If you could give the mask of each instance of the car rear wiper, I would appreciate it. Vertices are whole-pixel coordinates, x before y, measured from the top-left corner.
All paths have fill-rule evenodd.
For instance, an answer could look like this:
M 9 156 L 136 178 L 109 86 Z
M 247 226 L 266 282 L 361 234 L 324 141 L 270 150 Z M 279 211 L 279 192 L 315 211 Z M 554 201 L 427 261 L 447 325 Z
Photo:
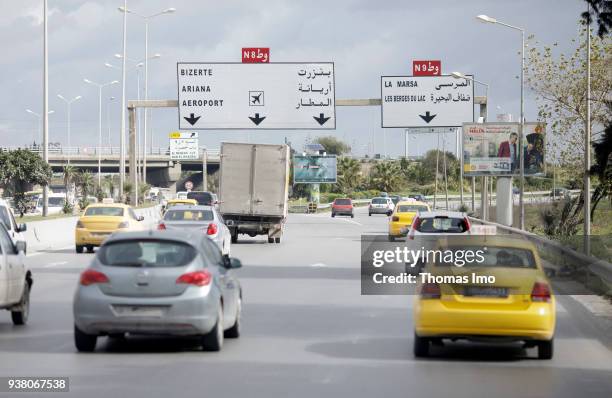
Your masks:
M 119 262 L 113 263 L 110 265 L 115 266 L 135 267 L 145 267 L 147 263 L 148 262 L 143 261 L 137 262 L 139 261 L 130 261 L 128 262 Z

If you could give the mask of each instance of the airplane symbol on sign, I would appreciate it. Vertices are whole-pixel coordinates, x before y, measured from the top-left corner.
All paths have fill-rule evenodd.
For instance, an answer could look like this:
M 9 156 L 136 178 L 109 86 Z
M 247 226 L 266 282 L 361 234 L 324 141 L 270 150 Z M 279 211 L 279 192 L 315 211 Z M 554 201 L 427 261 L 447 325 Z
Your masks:
M 249 91 L 249 105 L 252 106 L 263 106 L 264 104 L 264 92 L 262 91 Z

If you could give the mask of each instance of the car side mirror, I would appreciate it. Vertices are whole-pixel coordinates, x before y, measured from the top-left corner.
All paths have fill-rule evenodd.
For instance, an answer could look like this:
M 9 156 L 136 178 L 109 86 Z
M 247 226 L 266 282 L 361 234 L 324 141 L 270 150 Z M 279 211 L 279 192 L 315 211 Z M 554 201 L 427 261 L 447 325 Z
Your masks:
M 138 216 L 137 220 L 139 221 L 143 221 L 144 220 L 144 216 Z
M 241 268 L 242 264 L 240 260 L 236 258 L 232 258 L 225 256 L 224 257 L 224 267 L 228 269 L 232 269 Z
M 24 253 L 25 253 L 26 249 L 26 242 L 22 241 L 17 241 L 15 245 L 15 254 Z
M 23 232 L 27 231 L 27 225 L 24 223 L 22 223 L 17 226 L 17 232 Z

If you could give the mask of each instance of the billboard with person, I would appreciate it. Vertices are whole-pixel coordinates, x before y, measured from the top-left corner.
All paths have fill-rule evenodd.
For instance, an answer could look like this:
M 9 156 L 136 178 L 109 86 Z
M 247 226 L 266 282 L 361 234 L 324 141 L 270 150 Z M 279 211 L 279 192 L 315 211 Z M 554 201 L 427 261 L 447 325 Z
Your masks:
M 520 171 L 519 123 L 464 123 L 463 128 L 463 167 L 465 176 L 492 175 L 505 176 L 518 175 Z M 524 142 L 524 159 L 525 175 L 540 175 L 544 173 L 544 141 L 545 123 L 525 123 Z
M 337 160 L 335 155 L 307 155 L 299 156 L 297 155 L 293 157 L 293 167 L 294 183 L 335 183 L 337 178 Z

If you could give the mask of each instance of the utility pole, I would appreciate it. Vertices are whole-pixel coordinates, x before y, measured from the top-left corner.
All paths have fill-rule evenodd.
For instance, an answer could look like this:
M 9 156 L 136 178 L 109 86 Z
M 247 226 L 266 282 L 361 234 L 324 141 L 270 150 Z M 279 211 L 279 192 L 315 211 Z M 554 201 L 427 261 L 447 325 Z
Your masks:
M 591 53 L 591 46 L 590 7 L 590 3 L 587 6 L 587 11 L 589 15 L 587 22 L 586 76 L 587 87 L 586 98 L 586 123 L 585 134 L 584 179 L 584 250 L 585 254 L 590 255 L 590 245 L 591 223 L 590 213 L 591 207 L 590 189 L 591 145 L 591 111 L 590 107 L 591 85 L 591 67 L 590 63 Z
M 208 191 L 207 171 L 207 150 L 206 146 L 203 150 L 202 156 L 203 170 L 203 191 Z
M 125 173 L 125 122 L 126 100 L 126 80 L 127 36 L 127 12 L 123 12 L 123 22 L 122 67 L 122 87 L 120 133 L 120 162 L 119 175 L 120 173 L 119 194 L 120 198 L 122 198 L 124 193 Z M 127 0 L 124 0 L 123 10 L 127 10 Z M 130 164 L 130 168 L 134 168 L 135 164 Z
M 48 115 L 49 111 L 48 106 L 48 4 L 47 0 L 44 0 L 43 7 L 44 30 L 43 49 L 43 112 L 42 116 L 43 130 L 43 161 L 48 164 L 49 159 L 48 156 Z M 43 185 L 43 209 L 42 214 L 44 218 L 48 215 L 48 184 Z

